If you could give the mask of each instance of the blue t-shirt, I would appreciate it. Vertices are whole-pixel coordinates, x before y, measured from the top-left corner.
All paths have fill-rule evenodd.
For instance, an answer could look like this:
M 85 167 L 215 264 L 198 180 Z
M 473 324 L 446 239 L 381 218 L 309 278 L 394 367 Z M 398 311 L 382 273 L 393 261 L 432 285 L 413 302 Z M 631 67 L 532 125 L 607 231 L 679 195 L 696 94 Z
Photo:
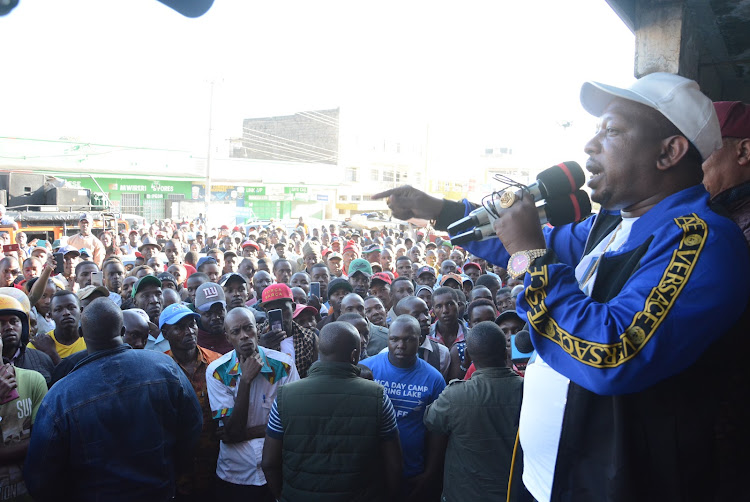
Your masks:
M 427 406 L 436 400 L 446 385 L 442 375 L 426 361 L 418 358 L 415 365 L 410 368 L 399 368 L 390 363 L 387 352 L 364 359 L 361 363 L 371 369 L 375 380 L 383 386 L 395 409 L 403 453 L 404 463 L 404 477 L 409 478 L 424 472 L 424 439 L 426 430 L 422 420 Z

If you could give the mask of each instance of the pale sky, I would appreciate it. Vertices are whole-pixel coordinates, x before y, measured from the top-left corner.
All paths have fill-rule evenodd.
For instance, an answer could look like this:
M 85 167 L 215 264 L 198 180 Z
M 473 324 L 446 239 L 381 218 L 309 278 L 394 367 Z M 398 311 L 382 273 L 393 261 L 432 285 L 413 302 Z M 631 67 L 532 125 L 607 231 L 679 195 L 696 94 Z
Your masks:
M 0 42 L 3 48 L 0 111 L 0 135 L 49 139 L 69 137 L 88 142 L 185 149 L 204 156 L 208 125 L 209 80 L 217 80 L 214 107 L 215 142 L 241 134 L 242 118 L 288 114 L 298 111 L 342 107 L 382 122 L 429 124 L 432 151 L 444 166 L 492 146 L 511 146 L 543 161 L 558 162 L 581 153 L 585 139 L 593 133 L 595 121 L 581 109 L 577 95 L 585 79 L 627 86 L 633 79 L 634 37 L 604 0 L 468 1 L 388 1 L 372 2 L 291 0 L 284 2 L 220 0 L 200 19 L 188 19 L 154 0 L 102 1 L 21 0 L 18 8 L 0 19 Z M 572 120 L 573 126 L 566 131 L 558 124 Z

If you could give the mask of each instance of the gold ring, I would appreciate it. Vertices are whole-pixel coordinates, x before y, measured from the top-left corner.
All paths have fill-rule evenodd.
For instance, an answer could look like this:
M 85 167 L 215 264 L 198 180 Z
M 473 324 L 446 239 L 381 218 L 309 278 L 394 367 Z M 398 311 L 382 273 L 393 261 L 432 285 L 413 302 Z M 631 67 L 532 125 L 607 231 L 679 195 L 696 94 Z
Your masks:
M 515 202 L 517 200 L 515 192 L 511 191 L 506 191 L 501 194 L 500 201 L 500 206 L 505 209 L 511 207 Z

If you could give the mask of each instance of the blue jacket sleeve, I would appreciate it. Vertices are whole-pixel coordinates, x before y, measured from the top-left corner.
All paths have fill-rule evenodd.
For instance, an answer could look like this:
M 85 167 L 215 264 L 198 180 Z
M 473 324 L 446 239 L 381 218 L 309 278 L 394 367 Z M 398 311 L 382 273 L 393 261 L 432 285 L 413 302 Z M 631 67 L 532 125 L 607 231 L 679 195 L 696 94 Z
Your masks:
M 694 363 L 706 349 L 733 325 L 745 309 L 749 297 L 747 278 L 750 271 L 747 248 L 737 229 L 714 218 L 712 227 L 696 215 L 669 221 L 656 233 L 640 263 L 640 267 L 632 274 L 617 296 L 605 303 L 595 302 L 580 290 L 571 263 L 547 263 L 545 259 L 535 262 L 525 280 L 526 290 L 519 298 L 519 311 L 524 311 L 531 327 L 532 342 L 541 357 L 554 369 L 590 391 L 604 395 L 612 395 L 637 392 L 682 371 Z M 716 273 L 726 268 L 731 263 L 732 277 L 741 278 L 721 287 L 716 286 Z

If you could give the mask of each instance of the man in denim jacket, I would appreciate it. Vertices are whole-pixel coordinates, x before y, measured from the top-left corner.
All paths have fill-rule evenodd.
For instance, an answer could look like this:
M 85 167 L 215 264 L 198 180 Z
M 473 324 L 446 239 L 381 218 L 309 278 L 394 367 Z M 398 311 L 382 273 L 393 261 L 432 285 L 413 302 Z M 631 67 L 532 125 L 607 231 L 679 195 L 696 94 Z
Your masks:
M 71 373 L 53 387 L 39 408 L 24 470 L 27 487 L 35 500 L 79 500 L 138 501 L 167 500 L 175 494 L 175 478 L 190 459 L 202 426 L 202 414 L 197 397 L 185 375 L 171 358 L 153 351 L 133 350 L 122 342 L 123 324 L 121 310 L 107 298 L 93 300 L 81 317 L 81 332 L 90 355 L 77 364 Z

